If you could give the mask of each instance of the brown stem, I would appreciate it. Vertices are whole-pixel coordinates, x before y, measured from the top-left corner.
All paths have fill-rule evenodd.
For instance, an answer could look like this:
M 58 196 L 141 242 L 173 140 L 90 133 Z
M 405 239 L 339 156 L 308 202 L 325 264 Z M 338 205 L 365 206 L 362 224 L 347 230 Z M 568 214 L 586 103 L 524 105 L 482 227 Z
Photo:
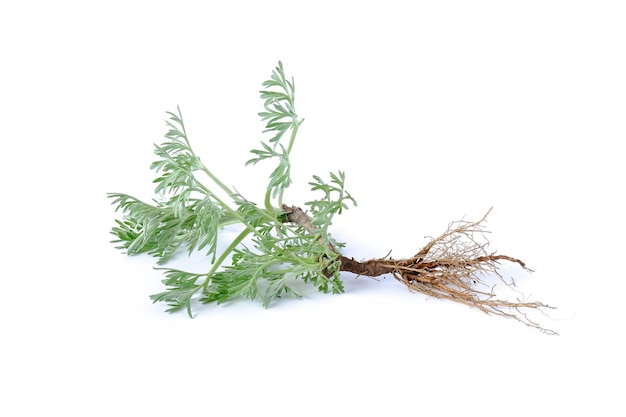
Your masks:
M 295 223 L 303 227 L 307 232 L 311 234 L 315 234 L 316 230 L 314 225 L 313 225 L 309 216 L 300 208 L 296 206 L 288 206 L 283 204 L 282 208 L 287 217 L 288 222 Z
M 382 263 L 380 259 L 375 259 L 361 262 L 357 261 L 353 258 L 350 258 L 340 255 L 341 266 L 339 270 L 353 273 L 359 275 L 371 277 L 375 277 L 386 274 L 391 272 L 391 269 Z
M 287 221 L 293 223 L 297 224 L 304 228 L 309 234 L 315 235 L 317 231 L 315 227 L 312 223 L 310 217 L 300 208 L 296 206 L 288 206 L 283 204 L 282 208 L 287 216 Z M 318 243 L 323 246 L 325 241 L 320 236 L 318 239 Z M 336 250 L 332 244 L 328 243 L 328 245 L 333 252 L 336 252 Z

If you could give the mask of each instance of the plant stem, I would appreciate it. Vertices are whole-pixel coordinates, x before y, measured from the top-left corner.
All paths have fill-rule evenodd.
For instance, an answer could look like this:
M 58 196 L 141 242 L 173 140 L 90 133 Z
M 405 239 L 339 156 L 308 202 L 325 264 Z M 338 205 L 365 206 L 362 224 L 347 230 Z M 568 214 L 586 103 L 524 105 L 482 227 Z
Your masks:
M 229 245 L 215 262 L 212 267 L 210 271 L 206 274 L 207 278 L 203 285 L 203 291 L 206 291 L 210 280 L 210 277 L 214 274 L 224 261 L 237 246 L 250 234 L 251 230 L 249 229 L 244 229 Z
M 290 141 L 287 148 L 287 154 L 290 155 L 290 153 L 293 147 L 299 126 L 303 123 L 305 119 L 304 118 L 299 120 L 297 120 L 295 116 L 293 119 L 293 125 L 291 137 L 290 136 Z

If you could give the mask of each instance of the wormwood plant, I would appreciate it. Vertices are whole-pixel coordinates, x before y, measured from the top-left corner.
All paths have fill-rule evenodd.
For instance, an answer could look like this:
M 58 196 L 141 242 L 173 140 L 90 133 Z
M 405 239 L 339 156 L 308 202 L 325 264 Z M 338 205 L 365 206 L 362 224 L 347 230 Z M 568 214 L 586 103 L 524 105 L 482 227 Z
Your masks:
M 222 182 L 196 155 L 188 138 L 180 109 L 169 113 L 164 143 L 155 146 L 156 161 L 150 167 L 157 173 L 155 193 L 158 197 L 150 204 L 123 193 L 107 194 L 122 216 L 112 229 L 117 247 L 129 255 L 146 253 L 157 258 L 160 266 L 181 250 L 205 252 L 212 263 L 208 272 L 198 273 L 163 267 L 165 291 L 151 296 L 153 301 L 167 303 L 169 312 L 184 309 L 192 316 L 192 303 L 219 303 L 242 298 L 261 301 L 264 307 L 284 295 L 301 296 L 292 285 L 298 279 L 315 286 L 321 292 L 343 293 L 341 271 L 372 277 L 388 274 L 413 291 L 462 303 L 479 309 L 486 313 L 509 317 L 548 333 L 555 334 L 529 318 L 526 312 L 550 307 L 538 302 L 510 301 L 496 297 L 493 287 L 483 281 L 486 275 L 495 276 L 508 287 L 514 284 L 505 281 L 499 271 L 501 261 L 510 262 L 529 270 L 520 259 L 488 252 L 484 226 L 486 215 L 476 222 L 464 221 L 452 222 L 444 233 L 430 241 L 411 258 L 397 260 L 386 257 L 361 262 L 340 254 L 344 244 L 333 239 L 329 231 L 333 217 L 357 202 L 345 189 L 345 172 L 331 173 L 327 181 L 316 175 L 309 184 L 316 198 L 305 203 L 306 209 L 284 203 L 285 190 L 290 186 L 290 155 L 302 120 L 295 110 L 295 81 L 286 76 L 280 61 L 260 93 L 265 109 L 258 114 L 266 124 L 264 132 L 271 136 L 250 152 L 254 155 L 245 165 L 273 161 L 276 167 L 271 173 L 262 205 L 256 204 Z M 238 224 L 240 232 L 222 251 L 217 250 L 223 227 Z

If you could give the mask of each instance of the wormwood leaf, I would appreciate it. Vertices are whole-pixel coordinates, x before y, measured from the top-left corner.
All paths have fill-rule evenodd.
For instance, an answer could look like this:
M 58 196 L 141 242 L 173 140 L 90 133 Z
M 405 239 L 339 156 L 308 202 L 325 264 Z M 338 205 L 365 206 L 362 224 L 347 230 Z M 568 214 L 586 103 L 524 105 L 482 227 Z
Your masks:
M 187 237 L 188 249 L 189 254 L 196 250 L 202 250 L 208 246 L 207 255 L 213 254 L 212 262 L 214 262 L 217 248 L 219 228 L 220 228 L 220 222 L 224 214 L 222 210 L 209 198 L 206 198 L 195 202 L 193 209 L 193 223 L 191 226 Z
M 197 281 L 204 275 L 200 274 L 196 274 L 174 269 L 163 269 L 166 278 L 162 280 L 163 284 L 167 287 L 167 291 L 152 295 L 150 298 L 155 302 L 165 302 L 170 307 L 165 311 L 170 312 L 174 312 L 185 308 L 189 316 L 192 317 L 191 306 L 191 299 L 198 291 L 202 289 L 202 284 L 197 284 Z
M 184 235 L 189 226 L 189 216 L 176 216 L 172 209 L 157 206 L 146 203 L 128 195 L 112 193 L 108 196 L 114 199 L 113 204 L 118 204 L 118 209 L 122 210 L 125 216 L 123 221 L 117 221 L 118 227 L 112 229 L 112 233 L 119 238 L 115 242 L 122 243 L 121 247 L 130 255 L 146 252 L 159 258 L 161 263 L 166 261 L 177 249 L 185 239 Z
M 190 253 L 196 250 L 208 249 L 206 254 L 215 257 L 219 228 L 222 223 L 226 218 L 220 208 L 209 199 L 197 200 L 189 207 L 182 210 L 176 210 L 164 204 L 151 205 L 126 194 L 110 193 L 109 197 L 114 199 L 112 204 L 118 204 L 117 209 L 121 209 L 124 215 L 123 220 L 116 220 L 117 226 L 110 231 L 118 238 L 113 243 L 120 243 L 118 248 L 125 249 L 127 254 L 131 255 L 146 253 L 159 258 L 158 264 L 164 263 L 171 258 L 182 245 L 186 244 Z
M 348 209 L 348 202 L 356 206 L 357 202 L 345 189 L 345 173 L 340 170 L 337 174 L 330 172 L 331 179 L 329 184 L 316 175 L 313 176 L 314 181 L 309 182 L 312 191 L 320 191 L 323 195 L 321 198 L 304 203 L 310 208 L 312 219 L 312 224 L 316 226 L 325 238 L 328 239 L 328 228 L 332 223 L 333 218 L 337 214 L 341 214 L 344 209 Z
M 268 215 L 268 212 L 259 207 L 254 203 L 247 200 L 242 197 L 237 203 L 238 207 L 238 212 L 242 217 L 246 219 L 250 226 L 254 227 L 260 235 L 265 235 L 275 228 L 275 218 Z
M 257 156 L 249 160 L 246 164 L 255 164 L 261 160 L 273 158 L 278 159 L 278 166 L 270 175 L 270 180 L 266 193 L 265 206 L 270 209 L 270 198 L 278 199 L 278 205 L 282 207 L 282 197 L 285 190 L 291 183 L 289 157 L 299 126 L 304 120 L 299 120 L 295 108 L 295 82 L 286 80 L 282 63 L 280 60 L 278 66 L 273 70 L 271 78 L 261 84 L 268 89 L 260 91 L 260 95 L 264 102 L 265 111 L 259 113 L 261 120 L 266 122 L 264 133 L 269 132 L 273 134 L 268 143 L 262 142 L 262 149 L 254 149 L 250 152 Z M 280 142 L 286 132 L 291 132 L 289 143 L 285 146 Z
M 215 301 L 219 304 L 241 298 L 261 301 L 264 307 L 268 307 L 272 301 L 285 295 L 300 297 L 300 293 L 292 288 L 288 283 L 299 277 L 305 281 L 313 283 L 320 291 L 327 292 L 329 279 L 324 275 L 319 260 L 300 250 L 295 251 L 275 241 L 269 248 L 267 242 L 261 244 L 257 242 L 255 251 L 244 248 L 234 253 L 232 264 L 227 266 L 221 271 L 213 275 L 209 289 L 201 301 L 207 303 Z
M 203 164 L 193 151 L 187 139 L 180 109 L 178 109 L 178 114 L 167 112 L 171 119 L 165 123 L 170 128 L 165 136 L 169 140 L 160 145 L 155 145 L 155 154 L 160 158 L 151 164 L 151 168 L 161 175 L 153 181 L 157 185 L 154 192 L 163 196 L 165 206 L 171 207 L 176 215 L 180 216 L 184 210 L 194 203 L 194 198 L 208 198 L 207 191 L 195 177 L 194 172 L 204 168 Z
M 260 161 L 266 159 L 273 157 L 276 157 L 280 156 L 274 149 L 265 143 L 261 142 L 263 149 L 254 149 L 250 151 L 250 152 L 258 156 L 251 159 L 246 162 L 246 165 L 255 164 Z

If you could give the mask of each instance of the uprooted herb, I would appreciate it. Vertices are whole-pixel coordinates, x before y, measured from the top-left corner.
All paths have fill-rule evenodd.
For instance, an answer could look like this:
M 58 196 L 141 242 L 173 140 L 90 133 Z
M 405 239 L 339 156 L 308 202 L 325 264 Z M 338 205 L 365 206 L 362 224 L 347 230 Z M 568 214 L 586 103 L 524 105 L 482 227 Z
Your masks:
M 432 297 L 447 299 L 474 307 L 486 313 L 509 317 L 550 334 L 556 333 L 544 328 L 528 316 L 528 312 L 553 308 L 538 302 L 501 300 L 495 293 L 496 285 L 487 285 L 483 278 L 490 275 L 509 288 L 515 283 L 507 282 L 500 272 L 501 262 L 508 262 L 530 271 L 520 259 L 487 251 L 489 242 L 485 237 L 485 216 L 474 222 L 464 220 L 451 223 L 443 234 L 432 239 L 410 259 L 381 258 L 361 261 L 341 255 L 344 244 L 335 240 L 329 231 L 333 217 L 357 202 L 345 188 L 345 172 L 330 173 L 328 181 L 316 175 L 309 184 L 316 198 L 304 204 L 306 209 L 284 203 L 284 192 L 291 185 L 290 156 L 298 130 L 303 121 L 295 110 L 295 81 L 286 77 L 280 61 L 260 93 L 265 109 L 258 114 L 266 124 L 265 131 L 272 136 L 250 152 L 254 155 L 245 165 L 274 160 L 276 167 L 270 175 L 263 205 L 256 204 L 222 182 L 196 155 L 188 139 L 181 112 L 168 112 L 166 140 L 153 150 L 158 158 L 150 167 L 159 175 L 154 181 L 157 199 L 149 204 L 124 193 L 109 193 L 112 202 L 123 215 L 112 230 L 119 248 L 129 255 L 146 253 L 157 258 L 160 266 L 181 250 L 205 252 L 212 265 L 207 273 L 195 273 L 163 267 L 165 291 L 151 296 L 153 301 L 166 303 L 170 312 L 184 309 L 192 317 L 192 303 L 220 303 L 241 298 L 260 300 L 265 307 L 284 295 L 301 296 L 292 286 L 295 279 L 314 285 L 320 292 L 337 294 L 344 292 L 341 271 L 369 277 L 390 275 L 411 290 Z M 239 224 L 239 234 L 222 250 L 217 250 L 222 228 Z M 201 182 L 198 173 L 210 180 L 208 184 Z

